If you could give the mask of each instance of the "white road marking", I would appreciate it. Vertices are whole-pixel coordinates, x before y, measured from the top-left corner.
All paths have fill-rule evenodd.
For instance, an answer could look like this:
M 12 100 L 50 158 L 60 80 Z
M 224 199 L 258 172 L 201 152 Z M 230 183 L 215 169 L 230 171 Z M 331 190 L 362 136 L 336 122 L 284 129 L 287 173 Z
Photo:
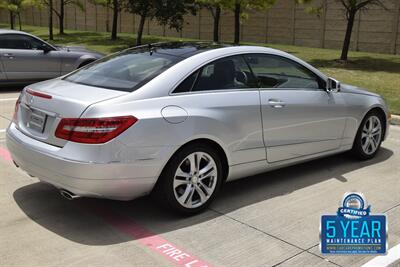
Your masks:
M 19 98 L 3 98 L 5 99 L 0 99 L 0 102 L 11 101 L 15 101 Z
M 6 132 L 6 129 L 0 129 L 0 133 Z
M 389 250 L 387 254 L 387 255 L 382 256 L 378 256 L 374 258 L 370 261 L 363 265 L 361 266 L 364 267 L 380 267 L 387 266 L 393 263 L 398 260 L 400 260 L 400 244 L 397 245 Z

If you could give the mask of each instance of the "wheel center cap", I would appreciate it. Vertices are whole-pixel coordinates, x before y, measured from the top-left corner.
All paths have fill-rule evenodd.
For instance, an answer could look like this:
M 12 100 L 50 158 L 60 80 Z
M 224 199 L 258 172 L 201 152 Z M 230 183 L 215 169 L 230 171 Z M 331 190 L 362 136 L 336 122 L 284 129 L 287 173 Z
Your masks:
M 192 180 L 192 183 L 198 183 L 198 177 L 195 175 L 194 175 L 191 180 Z

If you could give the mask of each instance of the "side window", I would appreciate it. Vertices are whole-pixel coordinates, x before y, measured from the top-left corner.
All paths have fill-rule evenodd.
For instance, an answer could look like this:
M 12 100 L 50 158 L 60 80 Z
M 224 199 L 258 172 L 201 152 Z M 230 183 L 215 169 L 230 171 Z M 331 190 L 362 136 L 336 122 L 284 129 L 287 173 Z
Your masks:
M 174 93 L 190 92 L 192 90 L 194 82 L 196 81 L 199 71 L 196 71 L 196 72 L 192 74 L 181 83 L 174 91 Z
M 7 49 L 15 49 L 13 48 L 12 35 L 2 34 L 4 35 L 0 35 L 0 48 Z
M 246 55 L 245 57 L 253 72 L 259 81 L 260 87 L 265 88 L 301 88 L 318 89 L 323 87 L 322 83 L 318 77 L 308 69 L 297 63 L 289 59 L 283 57 L 271 55 L 264 55 L 257 54 L 253 55 Z
M 204 91 L 215 90 L 234 89 L 253 88 L 257 87 L 256 81 L 247 64 L 242 56 L 232 56 L 221 59 L 215 61 L 206 65 L 184 80 L 173 92 L 176 93 L 194 91 Z
M 256 87 L 254 83 L 254 79 L 250 70 L 248 66 L 244 60 L 242 56 L 232 56 L 215 61 L 203 67 L 200 71 L 197 80 L 192 89 L 192 91 L 220 90 L 229 89 L 239 89 Z
M 33 50 L 41 49 L 41 47 L 45 44 L 40 41 L 36 39 L 29 36 L 26 36 L 18 34 L 7 34 L 3 35 L 0 35 L 0 48 L 9 49 L 17 49 L 30 50 L 35 49 Z
M 25 37 L 21 35 L 14 34 L 12 35 L 5 35 L 3 40 L 5 48 L 10 49 L 31 49 L 31 45 L 29 41 Z
M 44 49 L 42 48 L 45 46 L 49 46 L 39 40 L 36 39 L 28 36 L 26 36 L 28 43 L 29 41 L 31 45 L 31 49 L 38 50 Z
M 8 48 L 8 44 L 6 39 L 5 37 L 7 36 L 3 35 L 0 35 L 0 49 L 4 49 Z

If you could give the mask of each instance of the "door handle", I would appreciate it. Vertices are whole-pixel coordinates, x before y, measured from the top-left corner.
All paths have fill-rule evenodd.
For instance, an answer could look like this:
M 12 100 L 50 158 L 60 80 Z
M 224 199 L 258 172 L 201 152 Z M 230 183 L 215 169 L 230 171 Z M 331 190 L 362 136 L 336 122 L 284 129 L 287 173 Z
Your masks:
M 11 53 L 5 53 L 4 56 L 10 58 L 8 59 L 13 59 L 14 57 L 15 56 Z
M 280 100 L 274 99 L 270 99 L 269 98 L 268 103 L 271 107 L 277 108 L 281 108 L 285 106 L 285 102 L 284 102 Z

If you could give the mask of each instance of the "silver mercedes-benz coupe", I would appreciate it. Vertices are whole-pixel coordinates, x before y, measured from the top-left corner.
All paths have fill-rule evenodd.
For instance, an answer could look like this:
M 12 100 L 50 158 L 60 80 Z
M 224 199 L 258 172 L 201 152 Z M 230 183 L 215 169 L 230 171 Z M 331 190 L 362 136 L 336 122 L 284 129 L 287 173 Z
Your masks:
M 82 47 L 66 46 L 67 47 L 54 46 L 46 42 L 35 36 L 25 32 L 12 30 L 0 29 L 0 85 L 19 84 L 26 84 L 57 77 L 66 74 L 98 59 L 104 56 L 103 54 L 87 50 Z
M 199 212 L 209 205 L 225 182 L 300 162 L 351 150 L 360 160 L 374 157 L 388 132 L 389 111 L 384 101 L 379 95 L 348 85 L 341 84 L 303 61 L 289 54 L 269 48 L 252 46 L 232 46 L 202 43 L 163 43 L 132 48 L 106 57 L 63 77 L 31 85 L 25 88 L 17 101 L 14 118 L 7 131 L 7 145 L 16 164 L 29 174 L 55 186 L 66 198 L 89 197 L 129 200 L 152 193 L 171 208 L 184 213 Z

